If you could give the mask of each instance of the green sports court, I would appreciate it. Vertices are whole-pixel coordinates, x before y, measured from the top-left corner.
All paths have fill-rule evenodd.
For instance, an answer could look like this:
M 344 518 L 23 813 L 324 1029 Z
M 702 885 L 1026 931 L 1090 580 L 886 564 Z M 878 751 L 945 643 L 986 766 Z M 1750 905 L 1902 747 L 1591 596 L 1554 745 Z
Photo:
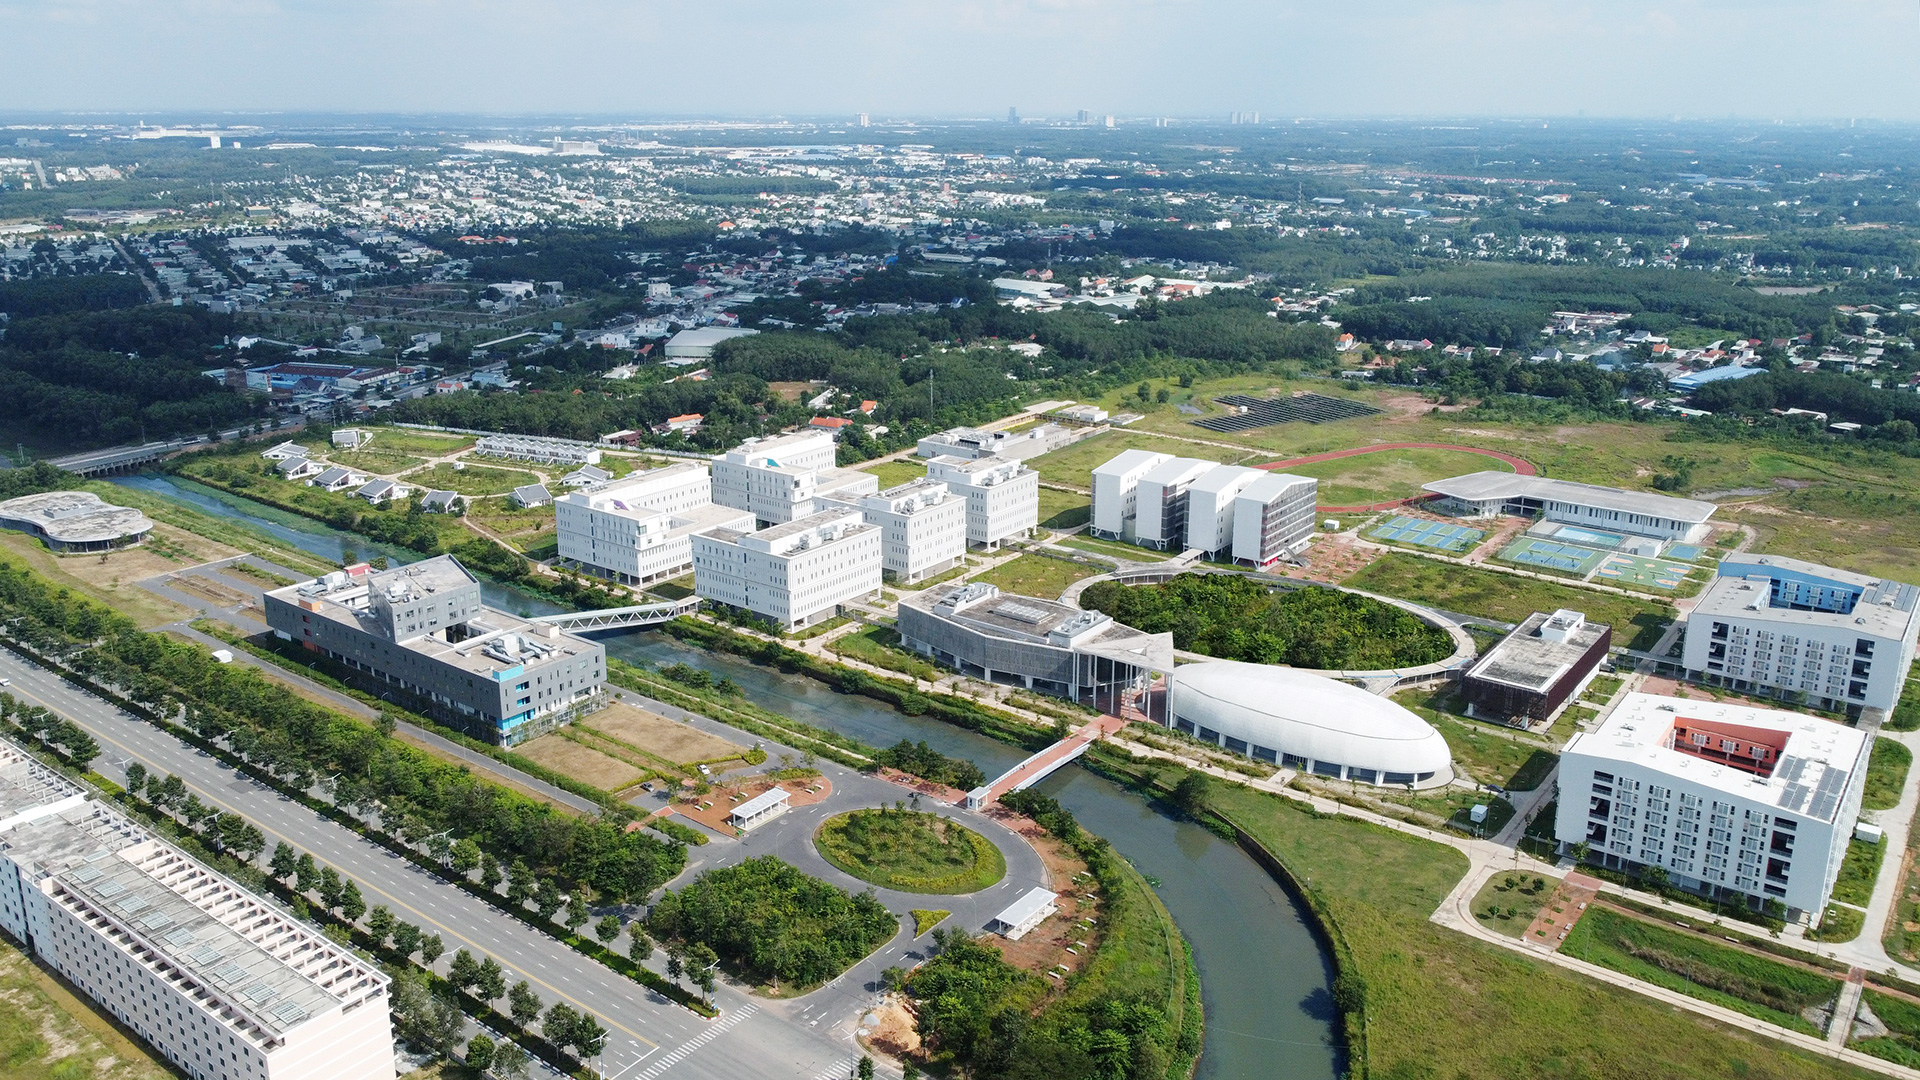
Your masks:
M 1686 566 L 1632 555 L 1618 554 L 1608 559 L 1595 574 L 1593 580 L 1617 585 L 1668 590 L 1676 589 L 1690 568 Z
M 1404 515 L 1398 515 L 1375 527 L 1369 534 L 1371 538 L 1453 553 L 1469 550 L 1487 535 L 1484 531 L 1457 524 L 1432 521 Z
M 1583 576 L 1602 560 L 1606 553 L 1594 549 L 1531 536 L 1521 536 L 1501 552 L 1498 559 L 1519 565 Z

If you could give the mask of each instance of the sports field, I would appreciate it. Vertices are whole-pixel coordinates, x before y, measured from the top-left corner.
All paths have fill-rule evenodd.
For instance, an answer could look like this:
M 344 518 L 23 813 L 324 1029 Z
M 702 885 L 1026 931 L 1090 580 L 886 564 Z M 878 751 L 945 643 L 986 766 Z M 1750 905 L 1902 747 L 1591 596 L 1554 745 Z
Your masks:
M 1690 568 L 1684 565 L 1617 553 L 1600 567 L 1593 580 L 1626 586 L 1672 590 L 1677 588 Z
M 1372 538 L 1453 553 L 1468 551 L 1486 535 L 1484 531 L 1457 524 L 1436 522 L 1403 515 L 1398 515 L 1372 529 L 1369 534 Z
M 1523 535 L 1498 555 L 1499 560 L 1525 566 L 1576 575 L 1583 575 L 1601 561 L 1605 553 L 1589 548 Z

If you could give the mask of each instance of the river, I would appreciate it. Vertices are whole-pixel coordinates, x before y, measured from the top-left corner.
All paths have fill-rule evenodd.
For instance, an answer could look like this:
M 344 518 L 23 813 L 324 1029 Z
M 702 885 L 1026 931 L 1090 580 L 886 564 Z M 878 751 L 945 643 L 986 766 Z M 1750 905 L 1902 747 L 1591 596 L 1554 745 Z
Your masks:
M 1038 787 L 1058 800 L 1158 885 L 1158 893 L 1193 947 L 1206 1011 L 1206 1043 L 1197 1074 L 1203 1080 L 1332 1080 L 1345 1070 L 1344 1055 L 1333 1047 L 1337 1017 L 1331 994 L 1332 969 L 1302 910 L 1278 884 L 1236 846 L 1203 829 L 1172 817 L 1125 789 L 1081 768 L 1064 768 Z M 909 717 L 864 697 L 839 694 L 811 679 L 752 664 L 736 657 L 699 650 L 658 632 L 626 632 L 601 636 L 610 655 L 629 661 L 695 664 L 735 681 L 751 700 L 807 723 L 831 729 L 873 745 L 887 745 L 904 738 L 925 742 L 945 754 L 973 760 L 992 776 L 1023 758 L 1023 751 L 980 734 L 924 717 Z M 166 475 L 141 474 L 115 481 L 265 531 L 292 546 L 332 561 L 347 549 L 404 563 L 420 556 L 235 496 Z M 558 611 L 551 602 L 490 582 L 485 589 L 488 604 L 526 615 Z

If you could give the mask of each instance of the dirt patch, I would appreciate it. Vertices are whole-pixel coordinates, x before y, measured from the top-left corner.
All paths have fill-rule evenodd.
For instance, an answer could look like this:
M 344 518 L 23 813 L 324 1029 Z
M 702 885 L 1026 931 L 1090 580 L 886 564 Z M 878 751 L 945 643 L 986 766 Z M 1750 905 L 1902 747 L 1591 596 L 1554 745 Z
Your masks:
M 756 775 L 713 787 L 705 796 L 697 796 L 688 788 L 683 788 L 680 798 L 672 807 L 673 812 L 696 821 L 723 836 L 735 835 L 727 820 L 733 808 L 773 788 L 777 785 L 763 776 Z M 819 803 L 832 794 L 832 783 L 824 777 L 818 776 L 804 779 L 780 781 L 777 786 L 789 793 L 789 806 L 794 808 Z
M 874 1023 L 863 1023 L 860 1040 L 864 1046 L 875 1052 L 895 1058 L 918 1051 L 922 1044 L 916 1029 L 916 1019 L 904 1001 L 897 996 L 891 996 L 868 1014 Z
M 1017 833 L 1040 855 L 1048 875 L 1048 888 L 1056 893 L 1057 912 L 1017 942 L 992 934 L 981 939 L 997 947 L 1009 964 L 1036 974 L 1051 973 L 1047 981 L 1057 983 L 1065 980 L 1091 957 L 1103 911 L 1097 883 L 1081 859 L 1035 822 L 996 803 L 987 814 Z
M 789 402 L 796 402 L 808 395 L 813 388 L 809 382 L 780 381 L 768 383 L 769 389 L 783 400 Z
M 881 766 L 876 771 L 875 775 L 932 801 L 957 804 L 963 800 L 966 793 L 962 790 L 923 779 L 888 766 Z
M 214 581 L 191 574 L 169 575 L 166 581 L 168 585 L 181 591 L 210 600 L 223 607 L 233 607 L 247 604 L 251 601 L 247 595 Z
M 1742 706 L 1765 710 L 1779 711 L 1783 702 L 1750 698 L 1735 694 L 1723 692 L 1696 684 L 1684 683 L 1669 677 L 1659 676 L 1647 676 L 1639 688 L 1639 692 L 1651 694 Z
M 1340 581 L 1360 571 L 1384 552 L 1379 547 L 1358 542 L 1360 529 L 1332 535 L 1323 535 L 1307 549 L 1304 568 L 1288 567 L 1280 572 L 1280 576 L 1332 583 Z
M 603 791 L 614 792 L 629 786 L 642 777 L 643 771 L 628 763 L 572 741 L 561 734 L 548 734 L 515 747 L 515 752 L 536 762 Z
M 615 703 L 576 722 L 578 726 L 597 732 L 611 739 L 678 765 L 722 760 L 743 755 L 747 748 L 723 738 L 699 730 L 690 724 L 676 721 L 624 703 Z
M 1559 884 L 1522 936 L 1527 943 L 1556 951 L 1573 926 L 1599 893 L 1599 881 L 1578 873 L 1572 873 Z

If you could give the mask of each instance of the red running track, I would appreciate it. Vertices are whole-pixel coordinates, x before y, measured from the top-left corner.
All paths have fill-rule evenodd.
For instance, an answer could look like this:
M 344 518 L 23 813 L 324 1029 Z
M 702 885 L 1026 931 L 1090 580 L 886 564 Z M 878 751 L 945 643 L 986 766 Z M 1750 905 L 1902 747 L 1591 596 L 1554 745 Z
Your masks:
M 1265 470 L 1283 470 L 1290 467 L 1380 452 L 1410 449 L 1430 449 L 1462 452 L 1488 457 L 1506 463 L 1519 475 L 1537 475 L 1537 469 L 1529 462 L 1516 456 L 1488 449 L 1450 444 L 1416 443 L 1389 443 L 1329 452 L 1255 466 Z M 1350 513 L 1381 511 L 1426 499 L 1428 495 L 1417 495 L 1367 506 L 1319 507 L 1320 511 Z

